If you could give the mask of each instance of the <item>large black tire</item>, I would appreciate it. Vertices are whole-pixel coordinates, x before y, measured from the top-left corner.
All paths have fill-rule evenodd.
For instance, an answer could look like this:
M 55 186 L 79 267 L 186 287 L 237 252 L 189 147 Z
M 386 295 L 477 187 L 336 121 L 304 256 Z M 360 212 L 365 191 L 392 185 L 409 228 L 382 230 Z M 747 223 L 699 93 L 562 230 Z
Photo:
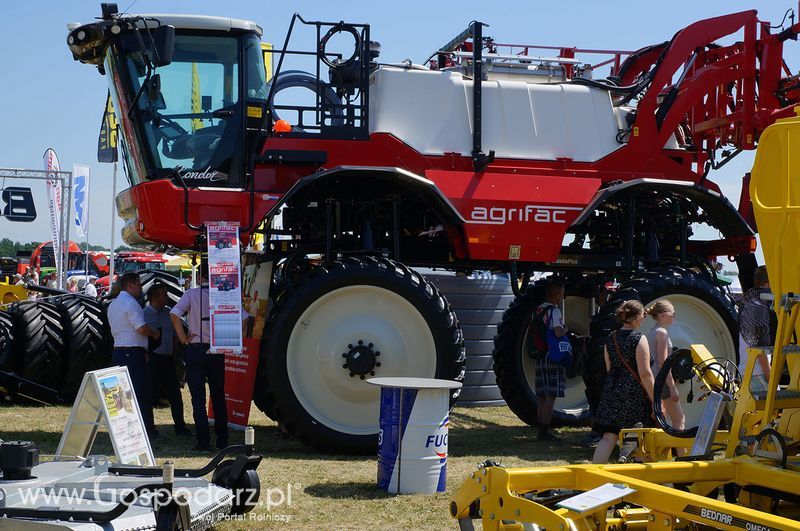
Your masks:
M 139 276 L 142 289 L 142 296 L 144 301 L 146 301 L 147 293 L 152 286 L 158 283 L 165 285 L 168 293 L 169 300 L 167 304 L 173 307 L 180 299 L 184 292 L 176 277 L 164 271 L 148 269 L 144 269 L 137 272 Z
M 0 371 L 9 372 L 19 372 L 21 365 L 21 357 L 13 347 L 14 336 L 13 329 L 13 324 L 10 315 L 4 311 L 0 311 Z
M 23 301 L 13 304 L 9 309 L 15 334 L 13 347 L 22 357 L 21 376 L 26 379 L 56 390 L 60 388 L 64 373 L 65 364 L 63 330 L 60 313 L 54 304 L 42 301 Z
M 362 376 L 411 376 L 457 380 L 463 380 L 465 358 L 462 335 L 455 313 L 437 289 L 419 273 L 391 260 L 363 257 L 347 259 L 316 268 L 306 275 L 298 276 L 292 285 L 277 300 L 265 331 L 255 389 L 256 401 L 283 424 L 292 435 L 322 451 L 355 454 L 368 454 L 376 452 L 378 429 L 378 389 L 344 366 L 351 361 L 342 357 L 351 348 L 373 349 L 381 355 L 353 356 L 358 360 L 371 359 L 379 364 Z M 303 387 L 313 386 L 320 377 L 330 386 L 303 394 Z M 315 341 L 323 337 L 315 351 L 297 346 L 302 342 Z M 420 342 L 431 346 L 427 351 L 411 348 Z M 355 300 L 365 301 L 363 306 L 345 305 Z M 386 319 L 387 314 L 397 314 L 397 319 Z M 363 339 L 362 347 L 357 346 L 359 337 Z
M 86 372 L 108 367 L 111 363 L 112 341 L 106 313 L 101 304 L 95 300 L 81 296 L 73 295 L 60 298 L 56 303 L 61 315 L 64 328 L 64 339 L 66 346 L 66 367 L 61 388 L 62 397 L 71 401 L 75 396 Z
M 493 351 L 494 369 L 497 384 L 507 405 L 522 421 L 532 426 L 537 424 L 538 402 L 532 380 L 535 369 L 534 361 L 528 359 L 524 348 L 534 309 L 545 300 L 545 284 L 540 282 L 529 286 L 523 294 L 513 300 L 497 327 L 497 334 L 494 339 L 495 347 Z M 552 424 L 556 426 L 567 426 L 584 425 L 589 421 L 588 412 L 585 407 L 567 411 L 557 408 L 553 411 Z
M 660 271 L 644 272 L 620 284 L 618 288 L 600 308 L 591 323 L 591 345 L 584 376 L 590 408 L 594 410 L 599 402 L 605 377 L 605 363 L 603 355 L 603 347 L 610 333 L 619 327 L 614 312 L 627 300 L 639 300 L 646 307 L 657 299 L 667 298 L 676 305 L 676 323 L 669 329 L 674 348 L 687 348 L 693 343 L 716 343 L 716 345 L 707 344 L 712 354 L 738 362 L 738 327 L 735 306 L 723 290 L 715 285 L 708 277 L 693 270 L 676 267 L 671 267 Z M 692 416 L 686 408 L 685 396 L 681 396 L 687 417 L 686 426 L 692 426 Z M 645 332 L 652 326 L 653 320 L 648 317 L 640 330 Z M 700 390 L 695 386 L 696 394 Z

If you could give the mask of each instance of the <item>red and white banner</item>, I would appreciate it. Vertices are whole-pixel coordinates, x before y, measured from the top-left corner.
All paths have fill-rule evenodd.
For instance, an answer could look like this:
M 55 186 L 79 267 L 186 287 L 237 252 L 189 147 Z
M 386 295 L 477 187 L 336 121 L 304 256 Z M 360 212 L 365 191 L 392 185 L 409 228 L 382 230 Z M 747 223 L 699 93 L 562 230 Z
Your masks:
M 245 346 L 243 338 L 245 329 L 250 320 L 249 314 L 242 311 L 242 293 L 241 260 L 238 229 L 238 224 L 220 222 L 207 225 L 209 284 L 210 353 L 223 353 L 225 357 L 225 394 L 229 427 L 243 429 L 247 426 L 258 357 L 258 347 L 250 344 Z M 208 408 L 209 419 L 213 419 L 213 410 L 209 401 Z
M 62 187 L 60 175 L 53 175 L 54 178 L 46 180 L 48 195 L 48 203 L 50 219 L 52 246 L 53 248 L 55 268 L 59 279 L 62 279 L 61 261 L 62 263 L 61 236 L 61 221 Z M 60 172 L 60 167 L 58 158 L 55 152 L 52 148 L 48 148 L 45 152 L 43 158 L 45 171 L 50 172 Z
M 242 351 L 242 314 L 240 260 L 238 224 L 219 222 L 207 224 L 209 291 L 210 345 L 209 353 L 230 353 Z
M 242 325 L 243 329 L 243 349 L 239 352 L 230 352 L 225 354 L 225 393 L 229 428 L 244 429 L 248 424 L 260 353 L 264 328 L 271 305 L 269 296 L 272 268 L 272 262 L 261 262 L 261 253 L 245 252 L 242 257 L 242 304 L 244 309 Z M 213 418 L 213 412 L 209 403 L 208 412 L 209 418 Z

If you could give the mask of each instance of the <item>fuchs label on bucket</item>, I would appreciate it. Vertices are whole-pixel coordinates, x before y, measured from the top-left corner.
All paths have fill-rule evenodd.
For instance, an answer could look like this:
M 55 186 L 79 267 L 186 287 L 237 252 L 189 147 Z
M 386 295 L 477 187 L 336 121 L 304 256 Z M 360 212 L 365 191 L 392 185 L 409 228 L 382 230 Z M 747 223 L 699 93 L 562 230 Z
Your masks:
M 448 446 L 448 429 L 449 391 L 445 389 L 405 389 L 385 387 L 381 389 L 378 465 L 378 487 L 392 493 L 429 493 L 444 492 L 446 485 L 446 466 Z

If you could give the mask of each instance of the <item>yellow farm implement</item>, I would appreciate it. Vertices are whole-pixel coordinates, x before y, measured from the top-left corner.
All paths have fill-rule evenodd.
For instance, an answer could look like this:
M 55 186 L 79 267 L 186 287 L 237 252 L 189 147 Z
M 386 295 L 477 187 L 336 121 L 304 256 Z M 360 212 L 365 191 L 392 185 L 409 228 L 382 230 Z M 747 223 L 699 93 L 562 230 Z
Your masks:
M 608 530 L 627 529 L 667 530 L 712 528 L 716 529 L 779 530 L 800 529 L 800 346 L 796 345 L 800 291 L 800 108 L 797 117 L 781 120 L 766 129 L 761 136 L 752 175 L 750 190 L 778 318 L 775 347 L 750 349 L 744 376 L 731 364 L 717 359 L 701 344 L 673 355 L 673 366 L 682 356 L 684 369 L 702 382 L 706 407 L 700 426 L 678 433 L 668 428 L 623 430 L 619 444 L 636 447 L 625 464 L 583 465 L 510 469 L 489 462 L 471 474 L 452 499 L 449 510 L 463 529 L 472 529 L 472 519 L 480 519 L 484 529 Z M 772 355 L 769 381 L 759 382 L 753 375 L 758 355 Z M 687 457 L 672 457 L 675 448 L 686 448 Z

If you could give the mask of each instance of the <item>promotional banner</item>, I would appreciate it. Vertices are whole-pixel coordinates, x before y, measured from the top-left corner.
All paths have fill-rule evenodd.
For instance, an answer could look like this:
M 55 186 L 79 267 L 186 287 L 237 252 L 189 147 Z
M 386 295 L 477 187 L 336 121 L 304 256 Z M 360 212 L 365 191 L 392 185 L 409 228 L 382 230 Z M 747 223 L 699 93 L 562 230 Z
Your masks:
M 219 222 L 208 224 L 207 229 L 209 280 L 210 353 L 230 353 L 242 351 L 242 309 L 240 263 L 238 224 Z
M 225 355 L 225 393 L 229 427 L 236 429 L 243 429 L 248 425 L 252 399 L 260 353 L 262 335 L 272 302 L 268 296 L 272 272 L 272 262 L 260 262 L 261 254 L 245 252 L 242 257 L 242 304 L 244 309 L 242 316 L 243 349 L 238 352 L 230 352 Z M 213 412 L 209 404 L 208 412 L 209 418 L 213 419 Z
M 243 337 L 244 348 L 242 353 L 230 355 L 226 358 L 226 370 L 225 383 L 227 392 L 228 416 L 230 427 L 243 428 L 248 425 L 250 408 L 262 344 L 262 337 L 266 321 L 272 306 L 269 291 L 272 274 L 272 262 L 261 262 L 261 253 L 248 252 L 243 254 L 242 291 L 244 312 L 243 329 Z
M 74 206 L 74 219 L 77 235 L 81 237 L 88 237 L 88 232 L 89 182 L 90 170 L 89 166 L 73 165 Z
M 109 91 L 103 115 L 98 141 L 98 152 L 97 154 L 98 162 L 107 162 L 109 163 L 118 161 L 117 146 L 117 125 L 113 105 Z
M 49 179 L 46 181 L 48 194 L 48 203 L 50 218 L 51 237 L 54 256 L 55 267 L 58 274 L 58 278 L 61 278 L 61 274 L 62 250 L 60 245 L 61 241 L 61 220 L 62 186 L 61 181 L 56 179 Z M 52 148 L 48 148 L 45 152 L 43 158 L 45 171 L 50 172 L 60 172 L 60 167 L 56 153 Z
M 234 224 L 216 224 L 208 227 L 209 311 L 211 343 L 211 352 L 225 352 L 225 400 L 228 410 L 228 427 L 246 429 L 250 416 L 250 404 L 252 400 L 262 332 L 269 308 L 268 295 L 273 263 L 258 264 L 258 255 L 245 254 L 245 269 L 242 275 L 239 248 L 239 227 Z M 213 422 L 214 412 L 209 401 L 208 416 Z

